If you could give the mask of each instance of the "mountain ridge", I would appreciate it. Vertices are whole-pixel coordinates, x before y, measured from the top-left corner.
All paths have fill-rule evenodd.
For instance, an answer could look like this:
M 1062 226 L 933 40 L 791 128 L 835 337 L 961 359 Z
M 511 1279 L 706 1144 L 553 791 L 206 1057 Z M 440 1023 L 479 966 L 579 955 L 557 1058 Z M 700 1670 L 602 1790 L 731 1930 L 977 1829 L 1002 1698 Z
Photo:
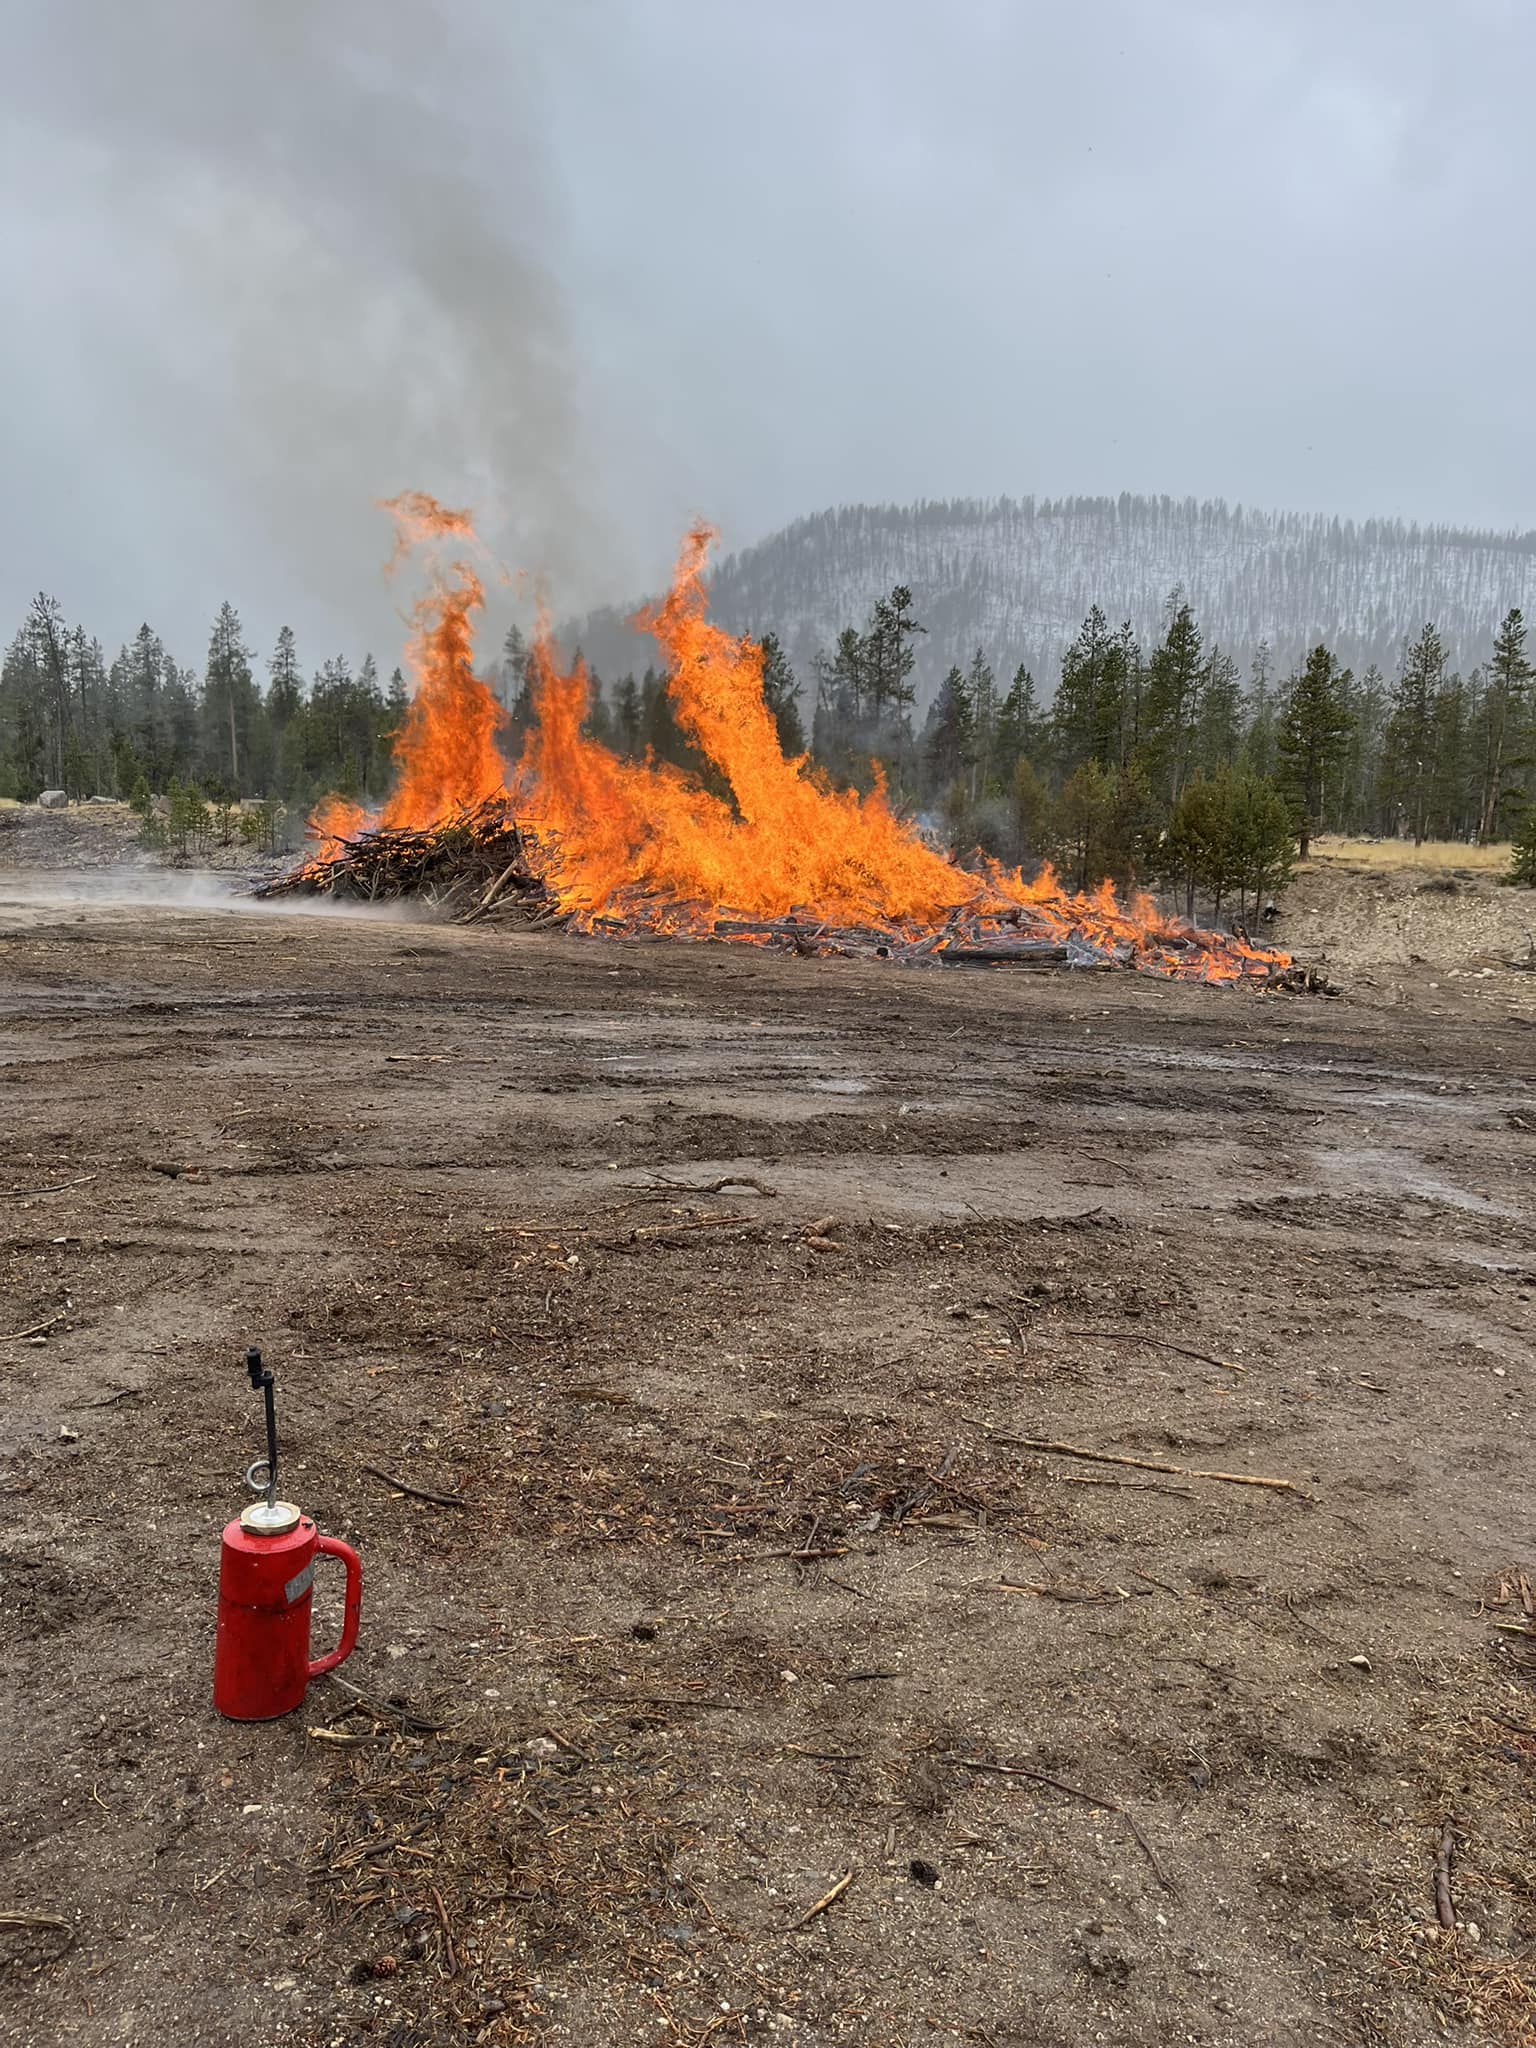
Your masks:
M 1483 661 L 1499 622 L 1510 607 L 1536 608 L 1536 534 L 1258 510 L 1220 500 L 1125 495 L 1114 497 L 920 500 L 908 506 L 852 504 L 812 513 L 721 559 L 709 577 L 711 615 L 733 632 L 778 633 L 809 696 L 815 653 L 831 646 L 842 626 L 862 626 L 876 597 L 907 583 L 926 631 L 918 643 L 917 681 L 925 698 L 952 664 L 964 665 L 979 644 L 1002 678 L 1023 661 L 1047 698 L 1056 684 L 1061 654 L 1094 603 L 1115 623 L 1129 618 L 1145 643 L 1158 635 L 1169 591 L 1182 589 L 1206 635 L 1246 665 L 1265 641 L 1282 676 L 1320 639 L 1356 669 L 1373 661 L 1394 674 L 1404 639 L 1433 620 L 1462 669 Z M 656 650 L 627 624 L 636 607 L 594 610 L 562 631 L 604 678 L 645 669 Z

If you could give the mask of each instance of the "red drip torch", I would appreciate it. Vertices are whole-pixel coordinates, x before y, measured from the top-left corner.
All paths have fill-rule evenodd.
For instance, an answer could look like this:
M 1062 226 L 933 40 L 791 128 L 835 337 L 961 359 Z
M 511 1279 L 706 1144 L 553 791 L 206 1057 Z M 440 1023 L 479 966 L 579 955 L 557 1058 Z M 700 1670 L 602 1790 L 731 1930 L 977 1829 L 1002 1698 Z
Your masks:
M 267 1456 L 247 1468 L 246 1483 L 263 1495 L 223 1530 L 213 1696 L 216 1711 L 232 1720 L 251 1721 L 278 1718 L 301 1706 L 310 1680 L 339 1666 L 355 1648 L 361 1609 L 361 1560 L 348 1544 L 319 1533 L 313 1520 L 277 1496 L 278 1457 L 273 1373 L 254 1348 L 245 1354 L 251 1387 L 264 1392 Z M 347 1571 L 342 1639 L 331 1653 L 310 1661 L 309 1644 L 313 1579 L 316 1555 L 336 1556 Z

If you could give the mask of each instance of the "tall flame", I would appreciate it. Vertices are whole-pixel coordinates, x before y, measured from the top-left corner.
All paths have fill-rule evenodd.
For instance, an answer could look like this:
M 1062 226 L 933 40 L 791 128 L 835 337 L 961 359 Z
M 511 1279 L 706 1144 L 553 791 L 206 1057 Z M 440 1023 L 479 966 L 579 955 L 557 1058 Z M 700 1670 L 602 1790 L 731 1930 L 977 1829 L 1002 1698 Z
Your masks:
M 560 843 L 560 879 L 582 913 L 608 909 L 637 888 L 710 913 L 723 906 L 751 916 L 778 917 L 796 911 L 844 924 L 936 918 L 976 894 L 978 883 L 925 846 L 891 811 L 881 788 L 868 796 L 829 790 L 805 759 L 786 759 L 763 694 L 761 648 L 727 633 L 707 620 L 702 575 L 712 534 L 702 525 L 689 533 L 667 598 L 635 622 L 655 638 L 667 662 L 668 686 L 679 727 L 720 774 L 729 791 L 729 802 L 670 765 L 624 762 L 581 732 L 589 688 L 580 664 L 568 675 L 558 670 L 546 635 L 536 644 L 534 702 L 537 721 L 523 755 L 522 779 L 530 821 Z
M 1007 923 L 1026 913 L 1031 933 L 1077 938 L 1157 971 L 1220 981 L 1285 958 L 1166 920 L 1143 894 L 1122 905 L 1108 881 L 1084 896 L 1064 892 L 1048 868 L 1032 882 L 993 863 L 975 875 L 931 848 L 892 811 L 880 781 L 869 795 L 833 788 L 807 758 L 786 758 L 764 695 L 761 647 L 710 622 L 702 580 L 713 532 L 702 523 L 687 534 L 668 594 L 634 621 L 662 651 L 676 724 L 720 778 L 722 795 L 670 764 L 621 758 L 582 731 L 592 692 L 582 663 L 563 671 L 543 620 L 530 657 L 534 723 L 512 777 L 496 742 L 507 715 L 473 667 L 474 623 L 484 604 L 483 584 L 468 560 L 435 554 L 445 539 L 476 544 L 469 514 L 444 508 L 423 493 L 407 493 L 389 503 L 398 530 L 391 567 L 414 546 L 434 548 L 430 586 L 415 607 L 408 657 L 416 680 L 410 707 L 394 742 L 398 784 L 377 818 L 334 798 L 311 820 L 324 860 L 340 840 L 367 826 L 424 828 L 495 797 L 508 796 L 551 852 L 550 884 L 576 925 L 614 924 L 652 931 L 709 933 L 722 912 L 749 919 L 804 918 L 814 924 L 898 929 L 911 938 L 931 927 L 940 946 L 945 922 L 959 914 Z

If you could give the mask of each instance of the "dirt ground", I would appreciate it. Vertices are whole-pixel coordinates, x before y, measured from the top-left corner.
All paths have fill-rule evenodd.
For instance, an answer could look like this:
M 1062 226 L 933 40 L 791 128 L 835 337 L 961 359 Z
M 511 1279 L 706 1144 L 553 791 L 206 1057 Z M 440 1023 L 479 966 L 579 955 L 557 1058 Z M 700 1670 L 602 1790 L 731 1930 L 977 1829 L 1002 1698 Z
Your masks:
M 1495 965 L 1362 964 L 1342 1000 L 1247 996 L 1129 978 L 788 961 L 730 947 L 609 945 L 297 915 L 68 901 L 41 870 L 0 875 L 0 1658 L 9 1705 L 0 1819 L 0 2041 L 96 2048 L 466 2044 L 1207 2044 L 1530 2042 L 1536 2022 L 1536 1566 L 1531 1467 L 1536 978 Z M 256 1341 L 277 1370 L 286 1494 L 361 1549 L 368 1583 L 358 1652 L 286 1722 L 226 1724 L 209 1703 L 219 1533 L 261 1443 L 241 1353 Z M 1435 1862 L 1446 1827 L 1455 1933 L 1436 1925 Z M 1146 1463 L 1074 1460 L 1048 1442 Z M 337 1626 L 328 1580 L 316 1648 Z

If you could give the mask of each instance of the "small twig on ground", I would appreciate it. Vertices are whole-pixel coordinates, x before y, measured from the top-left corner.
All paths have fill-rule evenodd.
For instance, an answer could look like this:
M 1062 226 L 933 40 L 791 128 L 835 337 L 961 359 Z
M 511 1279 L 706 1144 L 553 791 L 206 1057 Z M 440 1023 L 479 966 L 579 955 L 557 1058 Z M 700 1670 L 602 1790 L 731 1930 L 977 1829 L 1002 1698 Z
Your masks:
M 329 1683 L 349 1695 L 355 1704 L 383 1718 L 391 1718 L 403 1725 L 424 1733 L 440 1733 L 447 1727 L 447 1723 L 417 1714 L 409 1709 L 383 1701 L 335 1672 L 327 1674 Z
M 803 1928 L 829 1908 L 850 1887 L 856 1873 L 851 1868 L 820 1898 L 804 1913 L 789 1925 L 785 1932 L 794 1932 Z
M 1246 1374 L 1246 1367 L 1220 1357 L 1144 1332 L 1120 1331 L 1086 1327 L 1061 1326 L 1064 1334 L 1081 1337 L 1095 1337 L 1119 1341 L 1139 1342 L 1153 1348 L 1161 1349 L 1238 1374 Z
M 435 1887 L 428 1887 L 442 1930 L 446 1967 L 443 1972 L 444 1976 L 452 1978 L 458 1971 L 458 1960 L 446 1908 L 439 1890 Z
M 1131 1567 L 1133 1574 L 1143 1579 L 1149 1584 L 1169 1593 L 1175 1598 L 1181 1601 L 1186 1597 L 1178 1588 L 1136 1567 Z
M 0 1910 L 0 1931 L 27 1931 L 62 1934 L 67 1938 L 59 1952 L 60 1956 L 72 1946 L 76 1937 L 76 1930 L 69 1921 L 58 1915 L 20 1910 Z
M 1007 1326 L 1022 1356 L 1027 1354 L 1029 1349 L 1028 1340 L 1019 1315 L 1008 1305 L 986 1297 L 978 1299 L 977 1305 L 999 1317 Z
M 1172 1893 L 1178 1891 L 1132 1814 L 1119 1802 L 1101 1797 L 1053 1776 L 1021 1766 L 1002 1764 L 986 1760 L 947 1756 L 942 1760 L 963 1769 L 1008 1777 L 1019 1777 L 1059 1791 L 1099 1810 L 1117 1815 L 1124 1819 L 1163 1888 Z
M 1457 1922 L 1451 1890 L 1450 1867 L 1454 1844 L 1454 1822 L 1448 1819 L 1443 1827 L 1437 1851 L 1434 1883 L 1437 1917 L 1440 1925 L 1447 1930 L 1455 1930 Z
M 1287 1479 L 1180 1466 L 1172 1463 L 1142 1459 L 1127 1455 L 1098 1452 L 1052 1440 L 1016 1436 L 997 1430 L 983 1419 L 967 1416 L 962 1419 L 983 1430 L 995 1441 L 1043 1453 L 1173 1475 L 1239 1484 L 1292 1494 L 1301 1499 L 1311 1499 L 1296 1483 Z
M 1536 1737 L 1536 1726 L 1517 1721 L 1487 1709 L 1479 1710 L 1483 1717 L 1510 1731 L 1526 1737 Z
M 592 1761 L 590 1755 L 551 1725 L 546 1725 L 543 1731 L 544 1735 L 558 1747 L 582 1761 L 588 1763 Z
M 68 1308 L 60 1310 L 52 1316 L 26 1329 L 0 1336 L 0 1342 L 14 1342 L 40 1334 L 52 1328 L 65 1319 L 70 1312 Z
M 717 1557 L 707 1561 L 715 1565 L 729 1565 L 751 1563 L 768 1560 L 814 1561 L 839 1558 L 849 1554 L 849 1545 L 839 1545 L 814 1548 L 782 1548 L 733 1554 Z
M 360 1466 L 361 1470 L 402 1494 L 425 1503 L 457 1509 L 464 1509 L 468 1504 L 458 1496 L 416 1486 L 406 1482 L 376 1466 L 365 1463 Z
M 1067 1473 L 1059 1475 L 1062 1482 L 1091 1487 L 1105 1487 L 1128 1490 L 1151 1491 L 1170 1497 L 1193 1499 L 1198 1498 L 1190 1489 L 1164 1486 L 1154 1481 L 1138 1481 Z
M 634 1243 L 666 1238 L 681 1232 L 727 1226 L 758 1225 L 759 1219 L 744 1214 L 740 1215 L 717 1215 L 692 1219 L 681 1219 L 662 1224 L 635 1227 L 629 1234 L 627 1242 Z
M 122 1401 L 133 1398 L 142 1398 L 144 1390 L 137 1388 L 122 1388 L 102 1397 L 81 1403 L 71 1404 L 74 1409 L 98 1409 L 113 1406 Z
M 35 1187 L 0 1190 L 0 1199 L 28 1199 L 52 1194 L 92 1182 L 97 1178 L 97 1174 L 88 1174 L 59 1183 Z

